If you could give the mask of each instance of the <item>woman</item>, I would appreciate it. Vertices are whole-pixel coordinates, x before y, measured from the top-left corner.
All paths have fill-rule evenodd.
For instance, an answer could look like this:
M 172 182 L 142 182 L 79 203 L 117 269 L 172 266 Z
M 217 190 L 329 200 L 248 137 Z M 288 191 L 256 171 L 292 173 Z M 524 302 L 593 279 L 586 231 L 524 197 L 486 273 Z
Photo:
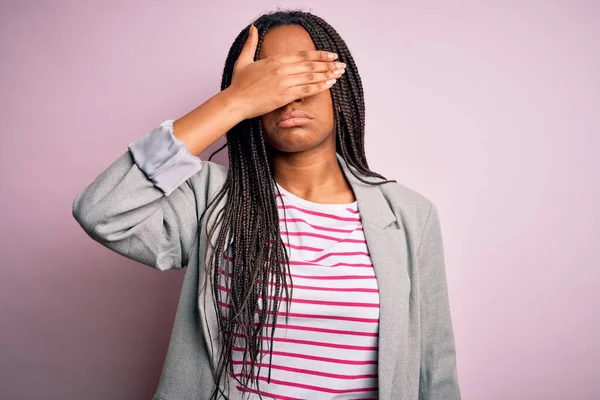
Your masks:
M 171 340 L 155 399 L 273 398 L 278 399 L 460 399 L 453 332 L 448 300 L 440 224 L 436 207 L 425 196 L 369 170 L 364 147 L 365 108 L 361 82 L 356 65 L 344 41 L 328 23 L 309 12 L 279 11 L 262 16 L 239 34 L 229 52 L 224 70 L 221 91 L 182 118 L 166 121 L 138 140 L 74 199 L 73 214 L 86 232 L 101 244 L 122 255 L 161 270 L 187 268 Z M 229 169 L 197 157 L 224 134 L 227 138 Z

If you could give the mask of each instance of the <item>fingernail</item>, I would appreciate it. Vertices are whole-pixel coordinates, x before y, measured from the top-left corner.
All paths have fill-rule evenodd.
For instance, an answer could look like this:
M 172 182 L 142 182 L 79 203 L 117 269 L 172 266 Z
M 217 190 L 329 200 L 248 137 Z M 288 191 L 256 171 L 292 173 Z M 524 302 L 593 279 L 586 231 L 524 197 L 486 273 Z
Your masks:
M 335 59 L 339 56 L 335 53 L 329 53 L 328 56 L 331 59 Z
M 336 62 L 335 65 L 336 68 L 341 69 L 346 67 L 346 63 L 340 62 Z
M 340 75 L 345 71 L 342 69 L 336 69 L 338 70 L 334 70 L 333 73 L 336 75 Z
M 326 83 L 326 85 L 333 85 L 336 81 L 336 79 L 330 79 L 332 80 L 327 80 Z

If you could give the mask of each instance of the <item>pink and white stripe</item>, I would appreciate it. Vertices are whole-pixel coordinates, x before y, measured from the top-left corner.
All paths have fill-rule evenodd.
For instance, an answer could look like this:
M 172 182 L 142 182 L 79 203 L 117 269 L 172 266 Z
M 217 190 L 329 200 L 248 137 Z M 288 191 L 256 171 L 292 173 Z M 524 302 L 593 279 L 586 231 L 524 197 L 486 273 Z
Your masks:
M 348 204 L 324 204 L 311 202 L 294 195 L 278 185 L 281 195 L 277 197 L 280 219 L 280 232 L 290 259 L 291 276 L 294 286 L 288 323 L 285 319 L 285 303 L 280 303 L 277 327 L 274 335 L 271 382 L 267 383 L 269 361 L 268 345 L 271 323 L 266 326 L 263 363 L 260 373 L 260 389 L 264 399 L 377 399 L 377 366 L 379 298 L 374 271 L 365 240 L 359 212 L 356 201 Z M 237 337 L 233 358 L 234 376 L 241 377 L 243 350 L 243 337 Z M 224 299 L 229 294 L 228 281 L 231 269 L 230 255 L 224 254 L 226 272 L 222 269 L 220 290 Z M 259 399 L 255 388 L 247 389 L 238 384 L 237 389 L 244 393 L 244 399 Z

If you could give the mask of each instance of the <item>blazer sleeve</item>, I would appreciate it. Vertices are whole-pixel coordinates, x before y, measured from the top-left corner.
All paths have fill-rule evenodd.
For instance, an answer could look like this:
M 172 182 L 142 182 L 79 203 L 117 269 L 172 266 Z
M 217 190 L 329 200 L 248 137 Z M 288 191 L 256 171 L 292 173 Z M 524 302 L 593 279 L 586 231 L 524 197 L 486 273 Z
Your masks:
M 187 265 L 187 259 L 197 233 L 198 209 L 204 207 L 210 179 L 198 179 L 199 190 L 195 192 L 189 178 L 195 175 L 207 175 L 210 167 L 188 151 L 184 144 L 173 135 L 173 120 L 166 120 L 147 134 L 128 145 L 128 150 L 114 161 L 73 199 L 72 215 L 87 234 L 102 245 L 126 257 L 160 270 L 179 269 Z
M 459 400 L 461 397 L 457 373 L 455 343 L 449 300 L 445 267 L 443 244 L 440 222 L 437 207 L 432 203 L 425 225 L 422 238 L 417 252 L 420 288 L 421 350 L 421 357 L 419 387 L 419 400 Z

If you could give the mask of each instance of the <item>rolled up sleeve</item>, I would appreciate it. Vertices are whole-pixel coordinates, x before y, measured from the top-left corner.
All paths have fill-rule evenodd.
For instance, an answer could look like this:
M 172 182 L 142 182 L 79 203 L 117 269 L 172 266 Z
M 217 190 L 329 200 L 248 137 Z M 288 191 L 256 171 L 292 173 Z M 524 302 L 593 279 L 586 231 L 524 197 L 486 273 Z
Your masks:
M 163 193 L 168 196 L 178 187 L 201 169 L 202 165 L 200 158 L 190 153 L 185 144 L 173 135 L 173 120 L 169 119 L 163 122 L 154 129 L 144 136 L 130 143 L 128 147 L 136 164 Z

